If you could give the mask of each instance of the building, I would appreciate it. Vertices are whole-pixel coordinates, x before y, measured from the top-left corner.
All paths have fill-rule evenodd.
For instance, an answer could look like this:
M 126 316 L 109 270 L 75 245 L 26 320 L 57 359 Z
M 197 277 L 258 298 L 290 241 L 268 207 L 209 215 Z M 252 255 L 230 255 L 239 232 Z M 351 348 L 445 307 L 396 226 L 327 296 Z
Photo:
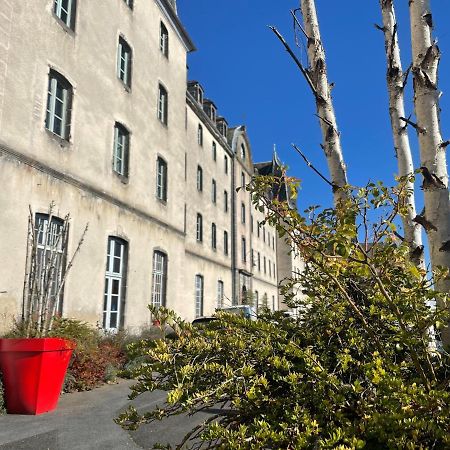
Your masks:
M 244 126 L 230 128 L 213 101 L 206 98 L 199 82 L 187 84 L 187 54 L 196 49 L 178 17 L 175 0 L 119 0 L 92 2 L 72 0 L 35 0 L 25 7 L 15 0 L 3 0 L 0 4 L 0 171 L 4 188 L 0 194 L 0 207 L 3 212 L 1 251 L 5 261 L 0 276 L 0 328 L 6 329 L 21 312 L 29 205 L 37 225 L 59 227 L 61 217 L 71 214 L 67 254 L 72 254 L 87 222 L 90 228 L 61 295 L 61 313 L 113 330 L 123 327 L 136 331 L 152 323 L 147 304 L 165 305 L 187 319 L 212 313 L 217 307 L 247 302 L 250 292 L 259 301 L 265 296 L 268 306 L 278 309 L 279 241 L 269 225 L 259 226 L 263 215 L 252 206 L 249 191 L 235 189 L 249 182 L 255 170 L 249 138 Z M 55 216 L 48 225 L 48 204 L 55 203 Z

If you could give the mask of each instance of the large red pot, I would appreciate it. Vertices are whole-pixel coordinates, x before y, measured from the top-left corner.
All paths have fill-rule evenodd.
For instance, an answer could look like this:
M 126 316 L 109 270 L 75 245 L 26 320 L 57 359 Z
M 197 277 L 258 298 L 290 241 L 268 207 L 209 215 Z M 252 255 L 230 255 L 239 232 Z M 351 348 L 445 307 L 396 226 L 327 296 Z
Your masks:
M 9 414 L 39 414 L 51 411 L 56 408 L 66 372 L 75 344 L 71 341 L 58 338 L 31 338 L 29 339 L 0 339 L 0 370 L 3 375 L 3 381 L 5 392 L 6 407 Z

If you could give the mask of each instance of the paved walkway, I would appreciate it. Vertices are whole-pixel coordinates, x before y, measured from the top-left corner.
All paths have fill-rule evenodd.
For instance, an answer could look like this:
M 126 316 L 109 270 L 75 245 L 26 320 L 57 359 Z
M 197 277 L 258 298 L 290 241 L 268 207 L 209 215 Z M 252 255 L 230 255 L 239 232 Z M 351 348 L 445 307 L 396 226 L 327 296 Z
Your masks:
M 146 393 L 131 402 L 127 398 L 132 381 L 126 380 L 114 385 L 109 385 L 87 392 L 66 394 L 61 397 L 56 411 L 37 416 L 15 415 L 0 416 L 0 450 L 37 450 L 84 449 L 151 449 L 155 443 L 170 444 L 174 446 L 181 441 L 186 432 L 209 417 L 209 413 L 203 413 L 190 418 L 186 416 L 173 417 L 164 421 L 142 426 L 135 432 L 127 432 L 113 422 L 114 418 L 132 403 L 138 410 L 148 410 L 164 403 L 165 396 L 163 392 Z

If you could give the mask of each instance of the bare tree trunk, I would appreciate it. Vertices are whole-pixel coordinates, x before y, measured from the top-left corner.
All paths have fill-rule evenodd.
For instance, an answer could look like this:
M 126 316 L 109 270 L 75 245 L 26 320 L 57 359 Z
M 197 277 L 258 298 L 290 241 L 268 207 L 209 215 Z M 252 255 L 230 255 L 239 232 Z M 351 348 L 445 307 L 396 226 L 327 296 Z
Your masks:
M 405 117 L 404 98 L 404 90 L 406 79 L 402 67 L 398 40 L 396 19 L 393 0 L 380 0 L 383 22 L 382 30 L 384 33 L 387 62 L 387 83 L 389 95 L 389 110 L 395 150 L 398 163 L 399 177 L 406 177 L 413 174 L 414 169 L 406 123 L 401 120 Z M 416 211 L 414 193 L 414 183 L 410 180 L 406 186 L 411 193 L 406 199 L 407 215 L 402 218 L 405 238 L 410 248 L 411 260 L 419 267 L 425 267 L 421 229 L 419 224 L 412 221 L 416 216 Z
M 307 36 L 308 44 L 307 42 L 309 65 L 308 72 L 315 90 L 316 106 L 322 132 L 323 140 L 323 149 L 325 153 L 333 187 L 334 200 L 335 204 L 344 197 L 341 188 L 347 184 L 347 179 L 346 168 L 343 157 L 339 133 L 332 101 L 331 92 L 327 77 L 327 71 L 325 57 L 325 52 L 321 40 L 319 25 L 314 0 L 301 0 L 301 9 L 304 25 L 304 30 Z
M 441 135 L 439 112 L 438 68 L 440 57 L 440 52 L 436 42 L 432 40 L 432 17 L 429 0 L 409 0 L 411 27 L 411 36 L 413 56 L 414 98 L 422 170 L 425 207 L 425 212 L 417 219 L 426 226 L 431 258 L 433 268 L 439 266 L 450 267 L 450 201 L 448 189 L 448 178 L 446 158 L 446 148 L 449 142 L 444 142 Z M 450 292 L 450 277 L 437 283 L 438 289 L 445 292 Z M 450 342 L 450 333 L 448 328 L 443 339 Z

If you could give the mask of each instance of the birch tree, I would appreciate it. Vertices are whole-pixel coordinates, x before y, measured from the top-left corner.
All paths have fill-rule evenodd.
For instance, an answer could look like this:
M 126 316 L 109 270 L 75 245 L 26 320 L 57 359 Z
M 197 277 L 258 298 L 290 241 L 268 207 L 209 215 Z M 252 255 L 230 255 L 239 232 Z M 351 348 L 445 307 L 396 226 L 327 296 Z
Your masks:
M 398 173 L 400 177 L 406 177 L 414 174 L 414 168 L 405 118 L 404 93 L 408 71 L 404 74 L 402 67 L 397 30 L 397 24 L 393 0 L 380 0 L 383 22 L 383 26 L 379 28 L 384 32 L 385 47 L 387 62 L 387 84 L 389 96 L 389 110 L 395 150 L 398 163 Z M 404 232 L 404 237 L 410 248 L 412 261 L 419 266 L 424 267 L 424 256 L 421 231 L 420 225 L 414 221 L 416 214 L 414 191 L 414 185 L 413 181 L 407 181 L 407 187 L 410 192 L 406 199 L 407 213 L 402 219 Z
M 345 197 L 345 192 L 342 188 L 347 184 L 347 173 L 342 151 L 341 142 L 331 95 L 331 87 L 328 82 L 326 61 L 324 48 L 322 44 L 318 20 L 314 0 L 301 0 L 301 6 L 304 28 L 300 23 L 293 11 L 291 12 L 297 27 L 301 29 L 307 40 L 308 61 L 309 67 L 305 68 L 301 62 L 296 56 L 283 37 L 275 27 L 270 27 L 282 43 L 299 68 L 306 80 L 315 98 L 316 103 L 317 117 L 319 118 L 322 135 L 322 142 L 321 146 L 325 154 L 331 179 L 335 205 Z
M 424 195 L 425 211 L 414 220 L 423 225 L 427 231 L 431 260 L 433 267 L 442 266 L 446 268 L 450 268 L 450 202 L 448 188 L 448 178 L 446 158 L 446 149 L 450 142 L 443 142 L 440 127 L 439 108 L 438 71 L 440 52 L 436 42 L 432 38 L 432 16 L 429 0 L 409 0 L 413 64 L 412 71 L 414 78 L 414 103 L 417 122 L 416 128 L 418 135 Z M 450 292 L 450 280 L 447 275 L 446 279 L 440 281 L 438 287 L 445 292 Z

